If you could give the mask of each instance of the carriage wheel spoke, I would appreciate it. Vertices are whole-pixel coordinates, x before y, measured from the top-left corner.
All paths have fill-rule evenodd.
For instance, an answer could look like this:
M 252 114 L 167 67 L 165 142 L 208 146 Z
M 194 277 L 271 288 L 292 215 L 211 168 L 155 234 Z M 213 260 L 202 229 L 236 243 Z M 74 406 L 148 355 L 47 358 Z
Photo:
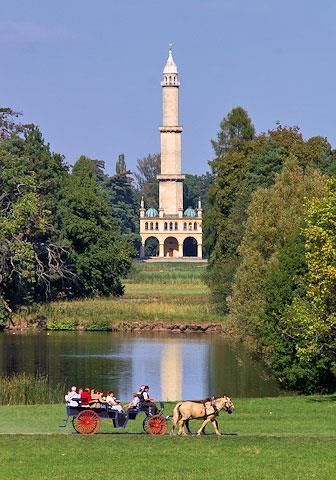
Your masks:
M 89 410 L 85 410 L 78 415 L 78 416 L 74 418 L 73 423 L 74 428 L 78 433 L 87 435 L 91 434 L 95 434 L 99 429 L 100 425 L 100 421 L 99 417 L 96 412 Z
M 166 418 L 161 415 L 155 415 L 146 418 L 144 424 L 144 428 L 146 432 L 147 433 L 153 435 L 163 435 L 167 433 L 168 429 L 168 423 L 166 419 Z

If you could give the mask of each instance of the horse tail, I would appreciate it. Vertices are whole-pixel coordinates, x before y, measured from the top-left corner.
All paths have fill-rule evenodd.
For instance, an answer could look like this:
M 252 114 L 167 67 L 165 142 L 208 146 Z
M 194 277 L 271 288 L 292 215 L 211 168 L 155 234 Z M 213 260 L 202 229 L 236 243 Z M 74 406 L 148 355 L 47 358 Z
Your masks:
M 181 418 L 182 416 L 180 410 L 180 406 L 181 406 L 183 402 L 178 402 L 174 408 L 173 412 L 172 427 L 172 433 L 173 433 L 176 426 L 178 422 Z

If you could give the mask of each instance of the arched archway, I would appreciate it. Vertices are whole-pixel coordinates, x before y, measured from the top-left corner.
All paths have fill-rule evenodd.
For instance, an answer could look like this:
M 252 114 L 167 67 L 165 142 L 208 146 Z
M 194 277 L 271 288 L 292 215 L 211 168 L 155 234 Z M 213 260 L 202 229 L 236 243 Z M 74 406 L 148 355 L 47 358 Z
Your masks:
M 154 256 L 158 256 L 159 254 L 159 243 L 158 239 L 152 236 L 150 237 L 148 237 L 145 241 L 145 252 L 144 252 L 146 257 Z
M 167 237 L 164 242 L 164 256 L 167 257 L 178 257 L 178 242 L 176 238 L 172 237 Z
M 183 245 L 183 256 L 186 256 L 197 257 L 197 242 L 195 238 L 191 237 L 188 237 L 184 240 Z

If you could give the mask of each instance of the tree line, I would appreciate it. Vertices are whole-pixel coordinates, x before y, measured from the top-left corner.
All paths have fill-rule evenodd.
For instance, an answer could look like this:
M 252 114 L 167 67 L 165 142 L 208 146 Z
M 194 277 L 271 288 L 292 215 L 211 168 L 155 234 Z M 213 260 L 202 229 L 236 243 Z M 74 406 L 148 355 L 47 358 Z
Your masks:
M 115 175 L 106 175 L 104 161 L 91 159 L 83 154 L 71 168 L 66 163 L 63 155 L 52 152 L 37 125 L 20 123 L 19 114 L 8 108 L 0 108 L 0 328 L 4 327 L 14 312 L 38 302 L 94 296 L 123 294 L 123 280 L 130 270 L 133 258 L 138 254 L 140 245 L 139 226 L 139 206 L 142 195 L 148 207 L 158 207 L 158 187 L 156 176 L 160 171 L 160 154 L 150 154 L 137 162 L 137 170 L 134 174 L 127 168 L 124 154 L 120 154 L 115 165 Z M 185 201 L 195 203 L 198 195 L 205 199 L 208 176 L 188 175 Z
M 216 139 L 212 141 L 215 157 L 210 163 L 215 180 L 209 190 L 209 208 L 204 217 L 205 240 L 210 253 L 207 281 L 217 307 L 225 314 L 238 335 L 245 339 L 251 339 L 253 347 L 263 358 L 284 387 L 308 393 L 315 391 L 335 391 L 336 381 L 336 153 L 325 138 L 317 136 L 305 140 L 298 127 L 285 127 L 278 124 L 275 129 L 257 135 L 251 119 L 243 108 L 237 106 L 223 119 Z
M 277 126 L 269 131 L 257 134 L 250 118 L 242 107 L 235 107 L 222 121 L 213 145 L 214 159 L 210 161 L 211 172 L 203 175 L 186 175 L 184 186 L 184 206 L 195 206 L 200 197 L 205 208 L 203 226 L 203 243 L 210 259 L 206 277 L 215 305 L 226 317 L 237 334 L 250 342 L 255 350 L 266 362 L 284 388 L 306 392 L 335 390 L 336 381 L 336 153 L 328 141 L 319 135 L 305 140 L 298 127 Z M 137 161 L 137 172 L 128 171 L 124 154 L 118 156 L 113 176 L 106 174 L 103 161 L 81 156 L 72 168 L 67 165 L 63 156 L 51 151 L 37 126 L 19 123 L 17 114 L 10 109 L 2 108 L 0 114 L 0 324 L 4 326 L 14 312 L 38 302 L 104 295 L 123 295 L 122 279 L 126 277 L 139 250 L 139 203 L 143 196 L 147 207 L 158 207 L 158 185 L 156 176 L 160 171 L 160 154 L 150 154 Z

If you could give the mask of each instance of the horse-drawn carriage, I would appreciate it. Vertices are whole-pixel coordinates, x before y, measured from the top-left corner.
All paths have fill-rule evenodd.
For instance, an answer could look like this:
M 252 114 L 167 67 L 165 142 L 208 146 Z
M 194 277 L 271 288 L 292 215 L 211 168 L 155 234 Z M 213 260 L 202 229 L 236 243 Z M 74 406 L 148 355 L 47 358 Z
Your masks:
M 164 406 L 163 402 L 159 402 L 160 410 L 153 403 L 139 402 L 138 405 L 123 411 L 117 410 L 105 403 L 101 403 L 99 408 L 94 408 L 83 405 L 79 401 L 77 406 L 71 406 L 68 404 L 66 408 L 67 418 L 61 427 L 65 427 L 71 417 L 74 430 L 80 434 L 94 434 L 99 431 L 101 419 L 111 419 L 114 428 L 125 428 L 129 420 L 135 420 L 142 412 L 144 415 L 142 425 L 145 432 L 152 435 L 165 435 L 168 431 L 168 422 L 169 416 L 163 416 Z M 216 435 L 220 435 L 217 418 L 220 411 L 224 409 L 230 414 L 234 411 L 234 406 L 230 398 L 225 395 L 221 397 L 213 397 L 202 400 L 194 401 L 189 400 L 178 402 L 173 410 L 172 425 L 172 429 L 171 433 L 174 434 L 175 427 L 179 426 L 179 434 L 186 434 L 185 426 L 190 434 L 189 420 L 197 419 L 203 421 L 197 433 L 199 435 L 204 433 L 206 425 L 211 422 Z
M 72 418 L 72 425 L 77 433 L 86 435 L 98 433 L 101 419 L 111 419 L 114 428 L 126 428 L 127 424 L 129 420 L 135 420 L 142 412 L 145 416 L 142 425 L 145 432 L 152 435 L 164 435 L 168 430 L 168 426 L 167 417 L 163 416 L 164 404 L 160 401 L 160 410 L 154 414 L 152 407 L 140 404 L 137 406 L 129 409 L 124 412 L 112 408 L 107 404 L 103 404 L 98 408 L 90 408 L 86 405 L 81 405 L 79 401 L 79 406 L 73 406 L 67 405 L 66 409 L 67 417 L 65 423 L 62 427 L 67 425 L 69 419 Z

